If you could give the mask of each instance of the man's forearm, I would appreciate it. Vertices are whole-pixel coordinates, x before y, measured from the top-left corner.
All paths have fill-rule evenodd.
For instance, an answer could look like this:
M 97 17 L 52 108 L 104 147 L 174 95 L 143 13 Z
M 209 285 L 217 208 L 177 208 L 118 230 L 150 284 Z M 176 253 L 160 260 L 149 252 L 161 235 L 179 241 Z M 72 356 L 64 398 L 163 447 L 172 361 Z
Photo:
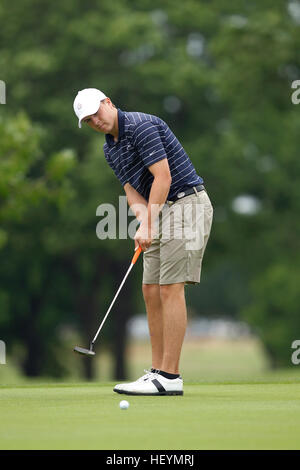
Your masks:
M 157 222 L 158 220 L 158 216 L 165 202 L 170 189 L 171 179 L 172 178 L 160 176 L 155 176 L 152 185 L 150 192 L 148 204 L 146 210 L 143 215 L 142 219 L 141 224 L 135 236 L 135 240 L 141 247 L 143 251 L 146 251 L 150 246 L 157 232 L 158 226 Z
M 124 188 L 126 193 L 128 205 L 134 214 L 137 219 L 141 222 L 144 220 L 147 215 L 147 201 L 128 183 L 127 183 Z
M 148 227 L 154 227 L 155 222 L 162 208 L 166 201 L 168 194 L 170 190 L 171 180 L 159 177 L 155 177 L 153 181 L 149 197 L 148 205 L 147 210 L 147 221 Z

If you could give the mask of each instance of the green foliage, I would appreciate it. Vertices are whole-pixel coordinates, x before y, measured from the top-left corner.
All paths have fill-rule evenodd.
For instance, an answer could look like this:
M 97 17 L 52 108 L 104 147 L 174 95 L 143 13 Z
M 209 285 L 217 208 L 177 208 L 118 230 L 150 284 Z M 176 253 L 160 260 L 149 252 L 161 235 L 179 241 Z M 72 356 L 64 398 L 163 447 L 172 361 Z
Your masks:
M 1 334 L 6 340 L 11 351 L 16 346 L 21 345 L 25 348 L 20 361 L 28 375 L 35 375 L 42 372 L 47 372 L 56 376 L 63 372 L 51 350 L 58 341 L 55 330 L 61 311 L 57 304 L 52 302 L 49 283 L 52 275 L 54 262 L 47 248 L 47 241 L 49 229 L 59 217 L 62 210 L 72 197 L 73 191 L 68 182 L 69 175 L 76 160 L 73 150 L 59 151 L 49 157 L 44 169 L 44 155 L 42 149 L 43 131 L 32 124 L 25 112 L 0 120 L 0 160 L 1 176 L 0 183 L 1 193 L 0 216 L 1 225 L 0 240 L 1 257 L 0 272 L 1 285 L 0 294 L 0 322 Z M 59 296 L 61 288 L 57 282 L 55 296 Z M 61 276 L 56 272 L 57 281 L 62 284 Z
M 277 367 L 284 366 L 291 362 L 291 346 L 294 340 L 299 338 L 297 337 L 300 328 L 299 307 L 299 290 L 300 274 L 299 265 L 292 264 L 288 265 L 283 260 L 280 264 L 274 264 L 261 275 L 256 278 L 253 282 L 253 292 L 255 296 L 255 301 L 250 307 L 245 309 L 243 313 L 244 317 L 250 322 L 259 334 L 270 356 L 272 366 Z
M 88 3 L 68 0 L 59 3 L 3 0 L 0 9 L 0 78 L 7 83 L 7 105 L 1 107 L 0 128 L 0 255 L 10 259 L 12 263 L 3 262 L 1 278 L 5 280 L 0 300 L 3 310 L 2 324 L 7 325 L 7 316 L 16 310 L 23 319 L 32 301 L 38 310 L 37 331 L 42 316 L 47 326 L 42 332 L 46 341 L 54 324 L 87 325 L 86 336 L 93 330 L 95 313 L 107 300 L 132 247 L 132 240 L 99 241 L 95 235 L 97 206 L 104 201 L 118 206 L 118 196 L 124 192 L 106 163 L 102 153 L 103 139 L 85 127 L 80 132 L 71 106 L 78 89 L 92 86 L 102 89 L 118 107 L 156 114 L 166 120 L 185 147 L 199 174 L 203 176 L 215 209 L 215 221 L 205 257 L 203 284 L 190 298 L 195 311 L 244 317 L 256 327 L 275 363 L 288 363 L 287 343 L 298 325 L 295 315 L 298 297 L 294 291 L 280 300 L 271 287 L 277 283 L 278 266 L 285 266 L 280 275 L 287 290 L 293 286 L 299 263 L 299 218 L 300 192 L 297 178 L 300 162 L 298 155 L 299 111 L 291 102 L 291 82 L 299 77 L 299 21 L 289 13 L 288 2 L 264 0 L 251 2 L 214 0 L 209 2 L 195 0 L 158 2 L 154 1 L 94 0 Z M 250 195 L 259 201 L 259 211 L 249 215 L 236 212 L 233 203 L 240 195 Z M 11 327 L 11 337 L 22 338 L 17 320 Z M 32 293 L 43 296 L 42 306 L 33 301 Z M 270 328 L 273 312 L 277 312 L 277 327 Z M 203 293 L 205 284 L 210 293 L 217 292 L 210 300 Z M 84 307 L 88 302 L 91 313 L 85 316 Z M 13 298 L 17 286 L 20 292 L 19 298 Z M 294 271 L 287 268 L 293 262 Z
M 41 149 L 42 131 L 39 127 L 33 125 L 25 113 L 20 113 L 12 118 L 0 117 L 0 171 L 1 175 L 0 184 L 0 194 L 1 198 L 0 211 L 0 221 L 4 231 L 5 223 L 23 221 L 29 211 L 33 208 L 39 209 L 47 201 L 56 204 L 61 204 L 63 200 L 68 200 L 69 194 L 61 181 L 70 171 L 74 164 L 74 152 L 70 150 L 61 151 L 49 156 L 49 160 L 46 164 L 47 172 L 43 172 L 43 153 Z

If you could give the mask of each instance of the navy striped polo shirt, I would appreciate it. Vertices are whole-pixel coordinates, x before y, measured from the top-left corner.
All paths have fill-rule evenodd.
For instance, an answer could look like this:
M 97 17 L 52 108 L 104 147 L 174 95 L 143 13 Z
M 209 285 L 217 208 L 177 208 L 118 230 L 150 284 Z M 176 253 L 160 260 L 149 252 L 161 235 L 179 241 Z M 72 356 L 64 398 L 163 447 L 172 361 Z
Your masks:
M 171 199 L 180 191 L 187 187 L 191 187 L 203 183 L 203 179 L 198 176 L 192 163 L 182 146 L 165 122 L 161 119 L 155 116 L 138 112 L 124 112 L 118 109 L 118 120 L 119 130 L 118 141 L 116 142 L 111 134 L 106 134 L 106 142 L 103 147 L 106 160 L 123 186 L 128 182 L 138 192 L 148 201 L 151 188 L 154 177 L 149 170 L 148 167 L 161 160 L 167 157 L 170 170 L 172 181 L 167 199 Z

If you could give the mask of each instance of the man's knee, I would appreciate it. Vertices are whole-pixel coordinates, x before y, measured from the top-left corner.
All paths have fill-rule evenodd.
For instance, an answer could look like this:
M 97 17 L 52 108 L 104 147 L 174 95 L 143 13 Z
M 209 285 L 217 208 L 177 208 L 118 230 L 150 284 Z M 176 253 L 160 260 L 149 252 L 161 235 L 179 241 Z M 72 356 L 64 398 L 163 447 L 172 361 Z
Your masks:
M 175 296 L 180 296 L 184 295 L 184 283 L 178 283 L 174 284 L 160 285 L 160 295 L 162 302 L 163 302 Z
M 159 298 L 160 296 L 160 288 L 159 284 L 143 284 L 142 287 L 143 295 L 146 302 L 149 300 L 153 300 L 155 298 Z

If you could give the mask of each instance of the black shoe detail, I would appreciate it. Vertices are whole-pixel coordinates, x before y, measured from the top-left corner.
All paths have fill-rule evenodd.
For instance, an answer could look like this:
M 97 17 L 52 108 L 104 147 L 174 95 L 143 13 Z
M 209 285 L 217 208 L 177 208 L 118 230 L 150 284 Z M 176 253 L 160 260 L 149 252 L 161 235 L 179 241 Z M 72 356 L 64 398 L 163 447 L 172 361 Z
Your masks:
M 160 393 L 165 392 L 167 391 L 165 389 L 157 379 L 153 379 L 152 382 L 155 385 L 157 389 Z

